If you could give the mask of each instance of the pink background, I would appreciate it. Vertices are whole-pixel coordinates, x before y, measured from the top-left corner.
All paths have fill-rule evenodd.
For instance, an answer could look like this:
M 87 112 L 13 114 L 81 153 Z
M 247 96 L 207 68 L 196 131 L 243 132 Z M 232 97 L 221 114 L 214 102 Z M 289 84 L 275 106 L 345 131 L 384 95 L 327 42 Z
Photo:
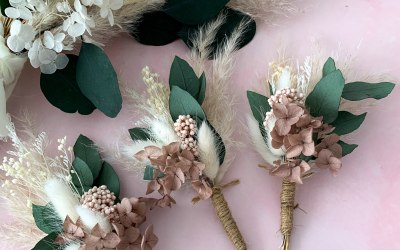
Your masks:
M 359 147 L 354 153 L 344 159 L 342 169 L 336 179 L 326 171 L 306 181 L 297 191 L 297 200 L 305 213 L 300 210 L 295 210 L 295 227 L 292 240 L 294 250 L 324 249 L 329 250 L 348 249 L 355 250 L 400 249 L 398 238 L 400 234 L 400 174 L 398 157 L 400 125 L 400 89 L 396 88 L 391 96 L 370 110 L 364 124 L 352 137 Z M 255 39 L 246 47 L 237 53 L 235 72 L 231 82 L 238 97 L 236 108 L 238 112 L 237 123 L 237 139 L 248 144 L 247 134 L 243 134 L 244 114 L 250 112 L 245 93 L 246 89 L 261 90 L 261 78 L 265 75 L 268 63 L 276 56 L 276 50 L 284 42 L 287 54 L 301 60 L 312 51 L 311 41 L 314 37 L 326 51 L 336 51 L 340 43 L 344 50 L 352 51 L 357 58 L 353 69 L 362 73 L 387 73 L 396 79 L 400 78 L 400 2 L 396 0 L 359 0 L 313 1 L 309 0 L 296 3 L 302 10 L 297 14 L 288 18 L 281 17 L 274 21 L 276 25 L 259 24 Z M 241 184 L 224 191 L 234 216 L 248 244 L 248 248 L 258 250 L 279 248 L 281 241 L 279 230 L 279 203 L 280 181 L 256 166 L 263 159 L 246 147 L 237 152 L 237 158 L 226 176 L 226 182 L 240 177 Z M 68 141 L 72 144 L 80 133 L 87 135 L 103 147 L 115 142 L 138 117 L 132 117 L 125 107 L 116 119 L 107 118 L 98 111 L 89 116 L 66 114 L 53 107 L 46 101 L 39 88 L 39 73 L 27 66 L 12 97 L 8 103 L 9 111 L 16 116 L 22 108 L 28 108 L 37 122 L 37 126 L 48 133 L 55 146 L 57 138 L 68 135 Z M 187 187 L 174 195 L 178 203 L 171 209 L 157 209 L 150 214 L 148 221 L 155 225 L 155 231 L 160 240 L 157 249 L 172 250 L 233 249 L 215 215 L 210 200 L 192 206 L 190 201 L 194 193 Z M 149 47 L 138 44 L 126 35 L 112 41 L 106 50 L 119 74 L 121 82 L 134 86 L 140 86 L 140 69 L 146 65 L 159 72 L 164 80 L 168 79 L 169 68 L 175 54 L 185 58 L 187 48 L 180 40 L 163 47 Z M 117 165 L 123 185 L 122 190 L 124 196 L 140 196 L 144 194 L 146 185 L 139 176 L 128 174 Z M 0 218 L 7 221 L 7 215 L 3 213 Z

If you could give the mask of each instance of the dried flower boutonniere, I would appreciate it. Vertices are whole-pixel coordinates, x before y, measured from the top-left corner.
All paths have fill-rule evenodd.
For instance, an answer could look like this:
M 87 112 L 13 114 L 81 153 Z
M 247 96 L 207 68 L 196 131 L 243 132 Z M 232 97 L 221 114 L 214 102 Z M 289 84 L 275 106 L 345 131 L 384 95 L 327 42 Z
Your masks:
M 135 197 L 119 199 L 120 186 L 118 177 L 111 165 L 102 160 L 96 146 L 90 139 L 81 135 L 73 147 L 66 147 L 66 138 L 60 139 L 58 149 L 61 154 L 53 158 L 45 152 L 46 136 L 44 132 L 36 138 L 32 138 L 33 143 L 20 140 L 12 128 L 10 135 L 14 144 L 14 151 L 9 152 L 10 157 L 6 157 L 0 166 L 1 172 L 0 176 L 2 184 L 0 191 L 12 218 L 12 224 L 7 224 L 0 227 L 3 239 L 9 242 L 12 246 L 31 248 L 36 250 L 59 249 L 77 250 L 82 249 L 133 249 L 150 250 L 157 244 L 158 238 L 154 235 L 152 224 L 142 233 L 140 228 L 145 221 L 148 208 L 145 202 Z M 72 153 L 76 158 L 71 161 Z
M 295 189 L 297 184 L 303 184 L 304 179 L 311 176 L 319 170 L 328 169 L 335 177 L 342 165 L 341 158 L 351 153 L 358 145 L 343 142 L 341 137 L 358 129 L 365 119 L 366 113 L 356 115 L 345 110 L 344 104 L 348 101 L 358 101 L 369 98 L 380 99 L 388 96 L 394 87 L 394 83 L 384 82 L 374 84 L 363 82 L 353 82 L 345 84 L 345 80 L 340 70 L 336 68 L 334 60 L 330 57 L 323 66 L 322 77 L 315 81 L 310 64 L 307 60 L 305 66 L 299 68 L 298 72 L 294 73 L 289 65 L 282 65 L 272 64 L 273 73 L 270 82 L 270 96 L 266 97 L 251 91 L 246 92 L 253 115 L 248 117 L 248 125 L 250 134 L 256 149 L 260 153 L 267 163 L 259 166 L 267 169 L 271 175 L 282 178 L 281 207 L 281 231 L 283 235 L 283 249 L 290 249 L 290 238 L 293 226 L 293 213 L 295 206 Z

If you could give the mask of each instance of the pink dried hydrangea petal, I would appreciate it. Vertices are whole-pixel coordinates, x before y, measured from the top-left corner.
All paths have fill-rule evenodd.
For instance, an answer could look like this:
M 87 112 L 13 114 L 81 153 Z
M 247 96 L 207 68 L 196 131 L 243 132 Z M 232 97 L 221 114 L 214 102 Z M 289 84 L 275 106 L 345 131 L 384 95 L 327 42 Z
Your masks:
M 296 145 L 291 147 L 287 150 L 286 155 L 287 158 L 292 158 L 296 157 L 300 155 L 303 149 L 303 146 L 301 145 Z

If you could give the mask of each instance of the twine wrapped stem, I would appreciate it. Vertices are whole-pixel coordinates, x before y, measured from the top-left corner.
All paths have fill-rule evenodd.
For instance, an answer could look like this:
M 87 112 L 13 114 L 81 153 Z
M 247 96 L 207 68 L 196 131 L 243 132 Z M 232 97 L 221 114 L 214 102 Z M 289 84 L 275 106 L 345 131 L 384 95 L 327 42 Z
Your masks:
M 295 207 L 295 192 L 296 184 L 284 179 L 282 182 L 282 187 L 280 199 L 281 203 L 281 224 L 280 229 L 283 236 L 283 241 L 282 250 L 290 250 L 290 239 L 293 227 L 293 214 Z
M 228 205 L 222 193 L 223 187 L 215 186 L 214 185 L 213 190 L 212 201 L 217 215 L 221 222 L 229 238 L 232 242 L 237 250 L 246 250 L 247 248 L 243 238 L 237 226 L 235 221 L 232 216 Z

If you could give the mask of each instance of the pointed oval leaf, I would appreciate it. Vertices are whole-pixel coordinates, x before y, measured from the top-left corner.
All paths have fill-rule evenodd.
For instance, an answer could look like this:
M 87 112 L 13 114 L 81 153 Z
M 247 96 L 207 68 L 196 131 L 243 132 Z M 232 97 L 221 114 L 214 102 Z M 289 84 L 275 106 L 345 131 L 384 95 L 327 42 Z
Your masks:
M 78 56 L 74 55 L 67 55 L 69 59 L 69 63 L 67 65 L 65 69 L 58 70 L 53 74 L 41 74 L 40 81 L 40 86 L 43 93 L 47 100 L 54 106 L 67 113 L 73 113 L 78 112 L 83 115 L 88 115 L 92 113 L 96 108 L 90 100 L 84 96 L 77 83 L 76 76 L 76 69 L 78 60 Z
M 216 16 L 224 7 L 229 1 L 229 0 L 175 0 L 168 0 L 163 7 L 164 12 L 180 22 L 191 25 L 200 24 L 205 22 Z
M 149 129 L 143 128 L 131 128 L 133 129 L 129 129 L 129 132 L 131 137 L 133 141 L 140 140 L 144 141 L 151 140 L 152 140 Z
M 241 35 L 241 38 L 237 45 L 237 50 L 245 46 L 252 41 L 255 35 L 256 31 L 256 22 L 249 16 L 241 12 L 227 8 L 223 11 L 225 11 L 226 15 L 225 23 L 220 26 L 218 30 L 214 40 L 208 49 L 211 50 L 211 55 L 210 53 L 209 59 L 213 59 L 218 51 L 223 49 L 226 41 L 231 37 L 233 33 L 239 25 L 243 22 L 249 22 L 245 30 Z M 186 25 L 180 30 L 178 34 L 188 47 L 194 49 L 192 41 L 193 37 L 195 37 L 201 27 L 208 24 L 209 23 L 197 25 Z
M 87 137 L 83 135 L 80 135 L 77 140 L 73 148 L 74 153 L 75 157 L 77 157 L 84 161 L 88 166 L 92 174 L 95 180 L 98 176 L 101 170 L 103 162 L 100 155 L 98 147 L 96 146 L 94 142 Z
M 395 86 L 395 84 L 388 82 L 375 83 L 357 82 L 353 82 L 345 85 L 343 91 L 342 98 L 352 101 L 357 101 L 369 98 L 380 99 L 387 97 L 392 91 Z
M 359 145 L 353 144 L 348 144 L 342 141 L 339 141 L 338 143 L 342 148 L 342 157 L 343 157 L 353 152 L 358 146 Z
M 53 232 L 60 232 L 62 229 L 61 224 L 62 226 L 62 221 L 57 218 L 56 219 L 55 213 L 51 205 L 49 203 L 45 206 L 40 206 L 33 204 L 32 205 L 32 212 L 35 222 L 36 226 L 42 231 L 47 234 L 49 234 Z
M 339 111 L 338 116 L 335 121 L 331 124 L 335 128 L 333 132 L 339 135 L 344 135 L 352 132 L 359 128 L 363 122 L 365 118 L 367 113 L 364 113 L 360 115 L 355 115 L 349 112 L 345 111 Z
M 268 102 L 268 97 L 262 95 L 252 91 L 247 91 L 247 96 L 253 115 L 257 121 L 262 125 L 265 119 L 265 114 L 271 110 L 271 108 Z
M 205 120 L 206 118 L 205 114 L 203 110 L 197 101 L 187 92 L 183 90 L 177 86 L 172 86 L 169 102 L 171 116 L 174 121 L 178 120 L 179 115 L 190 115 L 193 117 L 197 117 L 197 124 L 199 128 L 201 122 Z
M 307 96 L 306 101 L 306 107 L 310 109 L 310 113 L 315 117 L 323 116 L 323 121 L 326 123 L 330 123 L 334 121 L 337 117 L 342 93 L 344 86 L 344 79 L 342 74 L 339 70 L 335 70 L 335 71 L 322 78 L 316 85 L 312 92 Z
M 72 183 L 77 187 L 89 186 L 91 187 L 93 185 L 94 179 L 91 171 L 88 165 L 81 159 L 77 157 L 78 158 L 75 158 L 72 164 L 71 175 L 72 179 Z
M 116 197 L 119 197 L 120 193 L 120 185 L 119 178 L 117 174 L 109 163 L 105 162 L 104 163 L 98 178 L 95 180 L 94 185 L 97 186 L 106 185 L 110 191 L 114 193 Z
M 82 92 L 96 107 L 106 115 L 113 118 L 117 116 L 122 107 L 122 97 L 119 88 L 117 75 L 109 59 L 102 49 L 93 44 L 83 43 L 81 49 L 77 65 L 77 83 Z
M 204 71 L 203 73 L 200 77 L 199 79 L 200 85 L 199 95 L 198 95 L 197 100 L 201 106 L 205 98 L 206 92 L 206 77 Z
M 55 250 L 60 249 L 60 245 L 56 244 L 55 241 L 58 235 L 58 233 L 54 232 L 52 232 L 38 242 L 32 249 L 33 250 Z
M 178 22 L 173 18 L 162 11 L 153 11 L 155 12 L 145 13 L 137 25 L 135 25 L 130 33 L 137 41 L 143 44 L 148 45 L 159 46 L 168 44 L 178 39 L 179 37 L 177 33 L 183 27 L 182 23 Z
M 329 57 L 327 61 L 325 63 L 323 67 L 323 75 L 324 77 L 333 72 L 337 69 L 336 68 L 334 60 L 330 57 Z

